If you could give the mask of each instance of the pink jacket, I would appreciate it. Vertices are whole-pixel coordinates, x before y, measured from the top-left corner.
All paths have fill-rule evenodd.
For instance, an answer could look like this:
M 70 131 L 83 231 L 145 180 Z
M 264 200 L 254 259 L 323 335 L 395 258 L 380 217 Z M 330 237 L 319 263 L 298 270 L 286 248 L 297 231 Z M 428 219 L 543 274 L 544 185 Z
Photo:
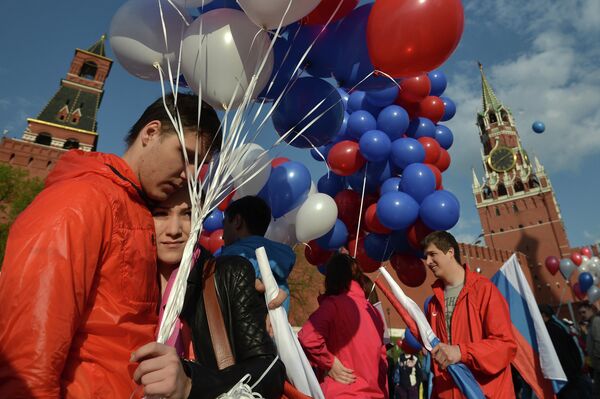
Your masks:
M 321 385 L 326 398 L 345 398 L 388 399 L 387 376 L 387 360 L 383 337 L 384 324 L 380 314 L 367 300 L 361 287 L 357 282 L 352 281 L 349 292 L 334 296 L 323 296 L 319 298 L 320 305 L 304 325 L 298 335 L 299 340 L 312 364 L 323 371 L 327 371 L 332 367 L 334 356 L 338 358 L 344 366 L 353 370 L 357 381 L 349 385 L 339 383 L 326 376 Z

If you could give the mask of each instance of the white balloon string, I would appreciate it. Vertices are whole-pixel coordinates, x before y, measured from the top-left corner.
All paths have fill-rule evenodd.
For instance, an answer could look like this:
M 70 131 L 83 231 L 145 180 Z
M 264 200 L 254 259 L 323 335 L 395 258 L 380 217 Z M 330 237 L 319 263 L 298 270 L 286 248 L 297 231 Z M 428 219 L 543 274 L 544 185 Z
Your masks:
M 359 212 L 359 216 L 356 236 L 355 243 L 354 253 L 353 257 L 356 258 L 357 254 L 360 230 L 362 215 L 365 195 L 366 187 L 367 175 L 368 165 L 368 161 L 365 165 L 365 170 L 364 174 L 362 191 L 361 198 L 361 202 Z

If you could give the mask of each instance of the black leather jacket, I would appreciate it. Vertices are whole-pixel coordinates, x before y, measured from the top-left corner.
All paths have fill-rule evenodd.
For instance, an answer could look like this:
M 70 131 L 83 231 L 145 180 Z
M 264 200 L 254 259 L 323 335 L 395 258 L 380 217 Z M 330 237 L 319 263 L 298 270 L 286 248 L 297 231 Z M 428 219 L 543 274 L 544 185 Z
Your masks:
M 221 394 L 226 392 L 248 373 L 252 376 L 249 385 L 254 384 L 276 357 L 277 351 L 273 341 L 266 331 L 265 322 L 267 310 L 263 296 L 255 290 L 255 271 L 247 259 L 237 256 L 223 256 L 217 258 L 215 275 L 218 297 L 232 351 L 236 364 L 223 370 L 218 370 L 208 326 L 202 291 L 203 268 L 208 258 L 207 251 L 203 250 L 201 255 L 190 274 L 183 309 L 181 315 L 192 329 L 192 338 L 196 361 L 184 361 L 184 369 L 192 381 L 192 388 L 189 399 L 214 399 Z M 285 367 L 279 359 L 254 391 L 260 393 L 266 398 L 278 398 L 282 395 L 285 376 Z

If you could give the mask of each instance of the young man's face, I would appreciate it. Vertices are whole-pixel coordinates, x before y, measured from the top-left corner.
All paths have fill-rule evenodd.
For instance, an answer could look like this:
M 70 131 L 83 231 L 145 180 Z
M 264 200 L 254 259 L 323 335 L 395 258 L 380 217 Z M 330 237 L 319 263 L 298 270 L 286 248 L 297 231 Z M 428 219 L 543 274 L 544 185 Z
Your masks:
M 593 313 L 592 309 L 585 307 L 581 307 L 578 311 L 578 313 L 581 319 L 585 321 L 589 321 L 593 316 L 594 313 Z
M 165 200 L 182 186 L 186 180 L 185 162 L 183 155 L 182 146 L 176 133 L 164 133 L 164 132 L 149 139 L 144 150 L 145 153 L 141 160 L 139 168 L 139 179 L 143 190 L 150 199 L 157 202 L 161 202 Z M 190 163 L 193 163 L 197 137 L 195 133 L 188 132 L 184 134 L 185 140 L 185 149 Z M 204 146 L 202 145 L 202 139 L 198 138 L 199 159 L 201 160 L 204 155 Z
M 432 243 L 426 247 L 424 252 L 426 257 L 425 262 L 427 266 L 433 273 L 436 278 L 446 279 L 451 271 L 455 261 L 453 248 L 451 248 L 445 253 Z

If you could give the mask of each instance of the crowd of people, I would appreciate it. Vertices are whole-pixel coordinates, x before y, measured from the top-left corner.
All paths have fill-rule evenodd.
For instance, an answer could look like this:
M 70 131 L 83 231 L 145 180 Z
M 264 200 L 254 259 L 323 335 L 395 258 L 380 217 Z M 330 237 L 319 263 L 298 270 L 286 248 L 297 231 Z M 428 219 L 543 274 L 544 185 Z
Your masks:
M 72 151 L 64 155 L 49 176 L 44 190 L 15 222 L 10 233 L 0 280 L 0 398 L 215 398 L 226 392 L 248 373 L 255 392 L 266 398 L 286 397 L 286 371 L 269 332 L 268 307 L 289 306 L 288 276 L 297 260 L 293 249 L 265 238 L 272 211 L 261 198 L 250 196 L 231 202 L 225 212 L 223 234 L 225 245 L 216 257 L 196 243 L 182 311 L 165 345 L 154 341 L 191 229 L 191 203 L 186 184 L 185 150 L 191 159 L 198 148 L 200 158 L 218 149 L 220 122 L 215 112 L 194 95 L 178 95 L 177 105 L 184 130 L 184 148 L 171 126 L 161 98 L 149 106 L 132 128 L 126 140 L 128 147 L 123 156 Z M 326 262 L 323 294 L 318 298 L 319 306 L 298 332 L 298 338 L 320 382 L 325 398 L 374 398 L 413 399 L 423 397 L 444 398 L 462 397 L 446 368 L 460 362 L 470 370 L 487 398 L 515 397 L 511 363 L 517 350 L 507 303 L 492 282 L 461 264 L 458 244 L 451 234 L 441 231 L 429 234 L 422 243 L 426 265 L 437 278 L 425 314 L 440 342 L 429 355 L 404 353 L 392 358 L 384 341 L 385 322 L 382 314 L 375 306 L 373 284 L 361 271 L 359 263 L 348 254 L 336 253 Z M 547 306 L 540 309 L 569 382 L 559 397 L 586 397 L 592 384 L 582 371 L 589 369 L 597 390 L 600 383 L 600 320 L 592 304 L 584 303 L 579 306 L 583 334 L 573 334 Z M 280 294 L 266 305 L 255 249 L 265 247 Z M 174 110 L 173 96 L 167 96 L 166 105 Z M 198 129 L 198 106 L 203 107 Z

